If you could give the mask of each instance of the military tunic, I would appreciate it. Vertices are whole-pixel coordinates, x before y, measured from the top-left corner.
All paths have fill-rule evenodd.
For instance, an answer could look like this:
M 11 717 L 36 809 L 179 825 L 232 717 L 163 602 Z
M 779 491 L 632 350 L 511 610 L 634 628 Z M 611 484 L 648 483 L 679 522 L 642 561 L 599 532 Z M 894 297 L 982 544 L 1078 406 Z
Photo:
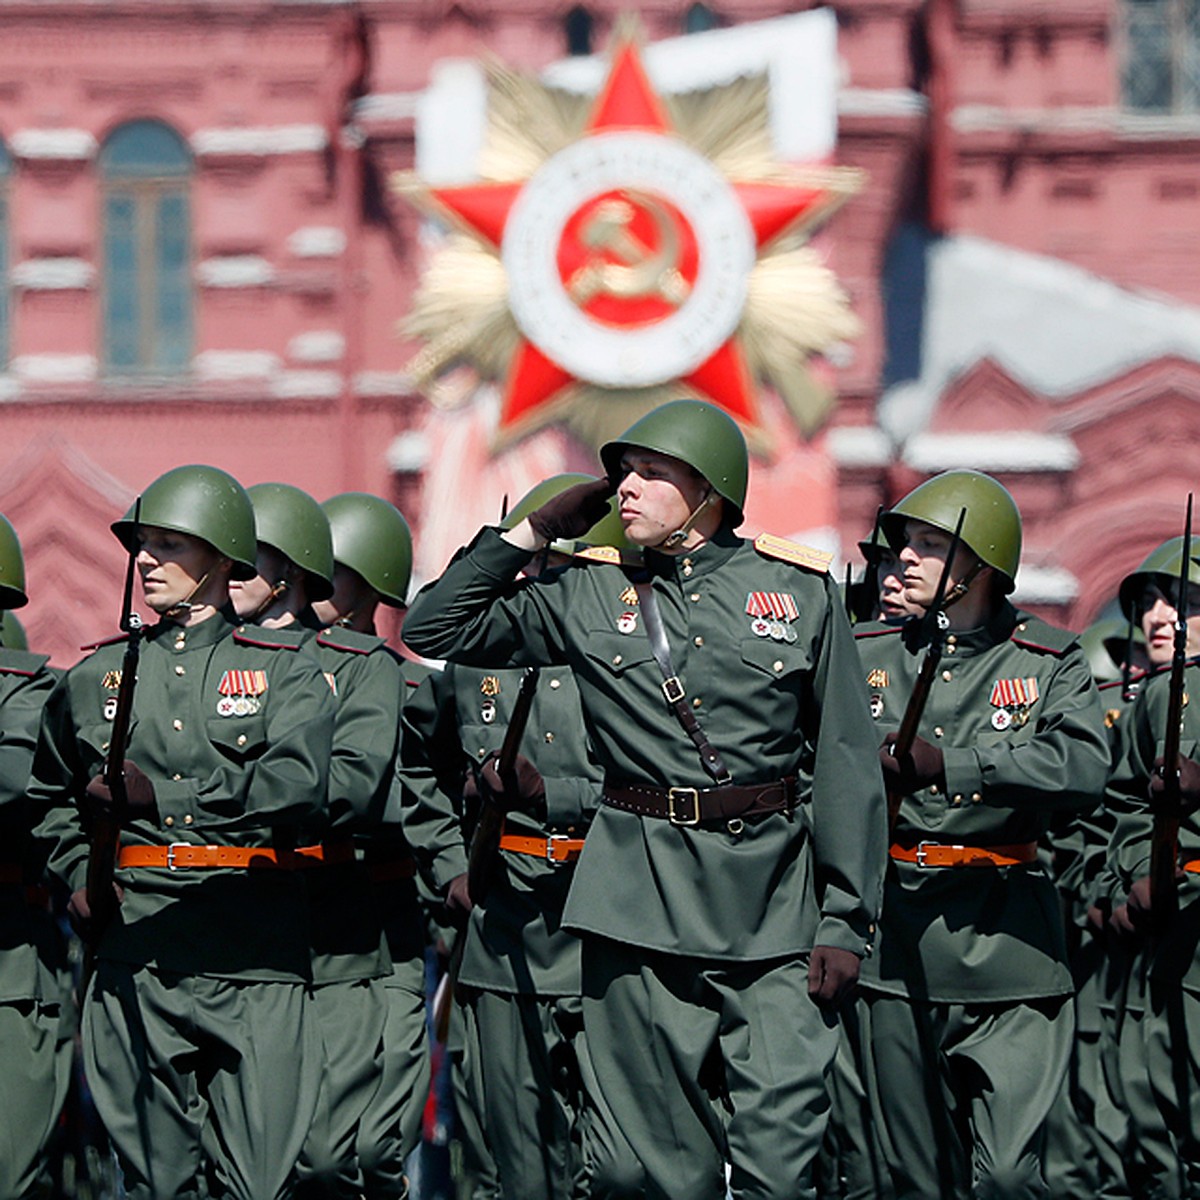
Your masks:
M 175 870 L 166 865 L 118 869 L 124 900 L 99 942 L 97 970 L 84 1012 L 85 1066 L 98 1109 L 116 1147 L 130 1197 L 203 1194 L 202 1171 L 215 1171 L 215 1186 L 230 1195 L 262 1200 L 284 1194 L 317 1100 L 311 1068 L 321 1046 L 303 994 L 312 976 L 306 890 L 300 871 L 260 867 Z M 189 629 L 164 620 L 148 630 L 141 652 L 127 755 L 154 785 L 158 814 L 129 821 L 122 833 L 122 847 L 217 845 L 285 850 L 297 845 L 297 828 L 317 817 L 326 803 L 334 701 L 317 663 L 294 635 L 237 626 L 229 607 Z M 108 643 L 67 672 L 47 701 L 30 794 L 48 809 L 41 830 L 57 842 L 50 868 L 74 891 L 85 881 L 87 844 L 75 807 L 91 777 L 103 770 L 124 646 Z
M 1135 1135 L 1147 1157 L 1148 1193 L 1169 1196 L 1200 1196 L 1200 952 L 1200 812 L 1183 815 L 1178 834 L 1179 860 L 1187 869 L 1178 884 L 1178 913 L 1159 935 L 1145 937 L 1144 948 L 1147 977 L 1144 1014 L 1125 1013 L 1126 1023 L 1138 1030 L 1144 1075 L 1157 1111 L 1147 1112 L 1141 1104 L 1130 1105 Z M 1146 794 L 1154 761 L 1162 755 L 1171 674 L 1164 670 L 1146 679 L 1134 705 L 1125 755 L 1110 784 L 1109 801 L 1118 811 L 1112 846 L 1114 864 L 1124 891 L 1149 874 L 1153 819 Z M 1180 755 L 1200 761 L 1200 713 L 1194 700 L 1183 709 Z M 1185 698 L 1200 694 L 1200 665 L 1189 661 L 1184 674 Z M 1127 1090 L 1136 1085 L 1136 1055 L 1127 1048 Z
M 816 943 L 864 954 L 872 938 L 883 858 L 882 787 L 861 686 L 854 685 L 853 647 L 836 589 L 823 575 L 757 552 L 750 543 L 724 533 L 679 558 L 647 552 L 647 580 L 657 599 L 675 667 L 694 713 L 740 785 L 796 777 L 799 808 L 718 826 L 687 828 L 604 804 L 593 821 L 566 907 L 563 924 L 584 934 L 584 1023 L 601 1090 L 650 1177 L 652 1194 L 724 1195 L 720 1148 L 730 1148 L 733 1195 L 802 1194 L 827 1114 L 823 1082 L 836 1042 L 805 992 L 803 957 Z M 709 787 L 696 749 L 665 704 L 659 672 L 625 570 L 612 563 L 586 563 L 519 584 L 511 580 L 531 556 L 487 529 L 409 609 L 405 639 L 420 652 L 478 666 L 564 663 L 573 669 L 591 742 L 610 786 Z M 758 636 L 748 597 L 756 592 L 787 596 L 794 614 L 777 638 Z M 701 1077 L 715 1047 L 723 1058 L 734 1116 L 715 1109 Z M 650 1063 L 639 1027 L 662 1004 L 660 1035 L 677 1050 Z M 734 1031 L 755 1030 L 753 1053 L 734 1072 L 729 1063 L 748 1052 Z M 764 1110 L 766 1060 L 778 1070 L 770 1111 Z M 790 1018 L 761 1023 L 773 1002 Z M 671 983 L 677 974 L 693 982 L 686 997 Z M 659 1137 L 659 1120 L 669 1121 L 673 1138 Z M 766 1008 L 746 1008 L 751 995 L 763 998 Z
M 65 1100 L 72 1058 L 71 1021 L 63 1001 L 62 975 L 66 965 L 65 944 L 51 915 L 45 890 L 32 886 L 41 878 L 31 840 L 32 818 L 27 791 L 42 710 L 56 680 L 46 656 L 0 647 L 0 1018 L 0 1050 L 5 1068 L 0 1073 L 0 1197 L 22 1197 L 32 1192 L 43 1160 L 43 1151 Z
M 864 963 L 861 1020 L 868 1066 L 899 1196 L 1043 1193 L 1039 1161 L 1043 1121 L 1063 1078 L 1070 1046 L 1072 982 L 1055 886 L 1043 864 L 925 869 L 919 862 L 892 861 L 887 876 L 878 955 Z M 1006 603 L 979 629 L 951 632 L 918 732 L 943 752 L 945 787 L 935 783 L 903 798 L 893 836 L 895 844 L 912 849 L 925 842 L 973 847 L 1008 847 L 1039 842 L 1056 811 L 1083 811 L 1099 803 L 1110 759 L 1095 685 L 1074 637 L 1017 611 Z M 872 695 L 878 741 L 898 727 L 924 657 L 919 621 L 901 627 L 856 627 L 859 653 Z M 962 1144 L 956 1129 L 969 1128 L 969 1144 Z

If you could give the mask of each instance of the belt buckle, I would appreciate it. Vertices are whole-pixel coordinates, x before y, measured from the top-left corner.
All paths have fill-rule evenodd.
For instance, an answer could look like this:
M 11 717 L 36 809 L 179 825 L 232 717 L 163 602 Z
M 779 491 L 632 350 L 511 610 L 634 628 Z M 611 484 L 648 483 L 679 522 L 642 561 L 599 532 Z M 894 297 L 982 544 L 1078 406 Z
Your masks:
M 189 843 L 175 843 L 167 845 L 166 863 L 167 869 L 171 871 L 175 871 L 182 868 L 177 867 L 175 861 L 176 850 L 181 850 L 188 847 Z
M 940 844 L 927 841 L 920 841 L 916 848 L 916 862 L 919 867 L 923 869 L 932 869 L 926 860 L 927 856 L 927 848 L 930 846 L 935 846 Z
M 566 864 L 567 860 L 566 856 L 558 857 L 555 854 L 554 847 L 556 843 L 568 841 L 568 835 L 562 834 L 549 834 L 546 839 L 546 849 L 545 856 L 547 861 L 557 868 Z
M 700 822 L 699 790 L 692 787 L 669 787 L 668 792 L 668 818 L 671 824 L 686 827 L 698 826 Z M 686 808 L 681 808 L 680 804 L 685 805 L 690 804 L 690 814 Z
M 685 696 L 685 689 L 677 676 L 672 676 L 663 680 L 661 689 L 668 703 L 675 704 L 683 700 Z

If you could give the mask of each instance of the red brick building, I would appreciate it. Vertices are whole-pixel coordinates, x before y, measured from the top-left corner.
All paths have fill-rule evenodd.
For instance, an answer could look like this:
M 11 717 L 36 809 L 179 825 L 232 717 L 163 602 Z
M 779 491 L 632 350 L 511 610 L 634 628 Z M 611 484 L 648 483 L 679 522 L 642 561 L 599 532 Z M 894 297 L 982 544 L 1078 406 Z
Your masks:
M 281 478 L 322 497 L 353 487 L 393 497 L 440 552 L 460 518 L 464 535 L 494 498 L 430 491 L 429 406 L 404 371 L 417 346 L 397 334 L 426 258 L 422 220 L 388 186 L 393 170 L 414 167 L 421 100 L 446 62 L 488 54 L 535 72 L 573 53 L 604 50 L 623 3 L 552 0 L 208 0 L 192 4 L 122 0 L 0 0 L 0 503 L 25 543 L 32 604 L 23 613 L 32 643 L 70 664 L 79 645 L 114 629 L 121 567 L 107 524 L 159 472 L 182 462 L 214 462 L 249 484 Z M 791 459 L 755 464 L 761 494 L 812 507 L 776 533 L 829 529 L 851 550 L 880 503 L 943 466 L 972 465 L 995 471 L 1018 495 L 1028 526 L 1020 593 L 1058 621 L 1086 623 L 1151 544 L 1177 532 L 1200 431 L 1200 183 L 1200 82 L 1190 72 L 1200 39 L 1184 0 L 838 0 L 837 162 L 865 169 L 868 184 L 835 218 L 818 241 L 862 319 L 863 335 L 831 364 L 839 401 L 826 431 Z M 754 0 L 647 0 L 637 6 L 648 41 L 774 18 L 806 6 Z M 583 454 L 553 429 L 525 451 L 524 472 Z

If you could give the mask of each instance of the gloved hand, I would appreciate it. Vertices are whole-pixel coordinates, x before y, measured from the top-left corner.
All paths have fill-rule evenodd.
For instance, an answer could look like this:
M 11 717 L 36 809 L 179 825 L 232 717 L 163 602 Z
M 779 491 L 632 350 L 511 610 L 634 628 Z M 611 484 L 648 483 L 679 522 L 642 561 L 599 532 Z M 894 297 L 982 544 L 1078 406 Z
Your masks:
M 514 761 L 512 774 L 503 779 L 498 769 L 498 752 L 493 752 L 484 761 L 480 769 L 481 782 L 488 790 L 494 803 L 505 813 L 517 809 L 538 816 L 543 816 L 545 812 L 546 793 L 544 780 L 532 762 L 518 754 Z
M 474 904 L 470 897 L 467 880 L 467 875 L 465 872 L 456 876 L 447 884 L 445 892 L 445 905 L 453 921 L 457 922 L 468 915 L 472 911 Z
M 157 821 L 158 813 L 153 785 L 150 780 L 132 760 L 123 760 L 123 770 L 129 817 Z M 103 816 L 112 815 L 115 807 L 112 793 L 104 779 L 104 774 L 100 773 L 93 777 L 86 787 L 84 798 L 85 806 L 92 815 Z
M 808 976 L 808 993 L 815 1003 L 823 1007 L 836 1007 L 849 998 L 857 984 L 861 965 L 859 957 L 850 951 L 827 946 L 815 946 L 811 952 Z
M 614 494 L 615 488 L 611 481 L 606 478 L 592 482 L 576 484 L 552 498 L 529 515 L 528 520 L 535 533 L 549 543 L 559 539 L 572 539 L 580 537 L 607 514 L 609 498 Z
M 1194 812 L 1200 807 L 1200 764 L 1190 758 L 1180 757 L 1180 807 L 1183 814 Z M 1161 756 L 1155 761 L 1149 784 L 1149 797 L 1152 808 L 1161 805 L 1166 784 L 1163 774 L 1164 760 Z
M 75 933 L 86 943 L 91 943 L 94 937 L 98 937 L 102 930 L 95 929 L 93 913 L 87 898 L 87 887 L 78 889 L 71 894 L 66 909 L 68 920 Z M 112 885 L 118 907 L 123 901 L 123 889 L 114 881 Z
M 1152 907 L 1150 883 L 1149 875 L 1134 882 L 1129 891 L 1126 904 L 1130 924 L 1136 929 L 1142 929 L 1150 924 L 1152 917 Z
M 897 736 L 893 733 L 886 736 L 879 750 L 879 758 L 888 792 L 899 795 L 908 795 L 936 783 L 945 788 L 944 762 L 941 750 L 933 744 L 919 737 L 915 738 L 910 753 L 897 760 L 892 750 Z

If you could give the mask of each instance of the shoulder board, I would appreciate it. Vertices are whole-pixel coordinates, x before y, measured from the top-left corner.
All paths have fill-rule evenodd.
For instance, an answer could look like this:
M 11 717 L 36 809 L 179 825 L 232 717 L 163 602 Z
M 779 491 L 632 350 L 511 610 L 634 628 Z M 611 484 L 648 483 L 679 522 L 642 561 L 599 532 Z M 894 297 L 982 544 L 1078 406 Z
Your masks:
M 121 633 L 112 637 L 94 642 L 80 647 L 81 651 L 93 651 L 102 647 L 115 644 L 122 643 L 128 640 L 128 633 Z
M 792 563 L 819 573 L 827 573 L 834 557 L 832 553 L 819 550 L 769 534 L 764 533 L 755 538 L 754 549 L 764 556 Z
M 620 550 L 612 546 L 592 546 L 581 550 L 577 550 L 572 557 L 579 560 L 616 564 L 620 564 L 624 561 Z
M 49 655 L 40 654 L 9 648 L 0 647 L 0 674 L 13 674 L 31 677 L 37 675 L 49 660 Z
M 872 638 L 892 634 L 898 634 L 903 630 L 903 625 L 886 625 L 874 622 L 852 626 L 852 633 L 855 639 Z
M 383 646 L 385 639 L 381 637 L 357 632 L 339 627 L 331 627 L 318 633 L 316 640 L 319 645 L 339 651 L 364 655 L 368 655 Z
M 1043 621 L 1022 613 L 1020 619 L 1013 631 L 1010 640 L 1021 646 L 1050 653 L 1060 657 L 1064 655 L 1078 643 L 1078 635 L 1074 632 L 1050 625 Z
M 269 629 L 259 626 L 252 627 L 240 626 L 233 631 L 233 640 L 238 643 L 268 649 L 284 649 L 296 651 L 303 645 L 309 635 L 306 631 L 300 632 L 289 629 Z

